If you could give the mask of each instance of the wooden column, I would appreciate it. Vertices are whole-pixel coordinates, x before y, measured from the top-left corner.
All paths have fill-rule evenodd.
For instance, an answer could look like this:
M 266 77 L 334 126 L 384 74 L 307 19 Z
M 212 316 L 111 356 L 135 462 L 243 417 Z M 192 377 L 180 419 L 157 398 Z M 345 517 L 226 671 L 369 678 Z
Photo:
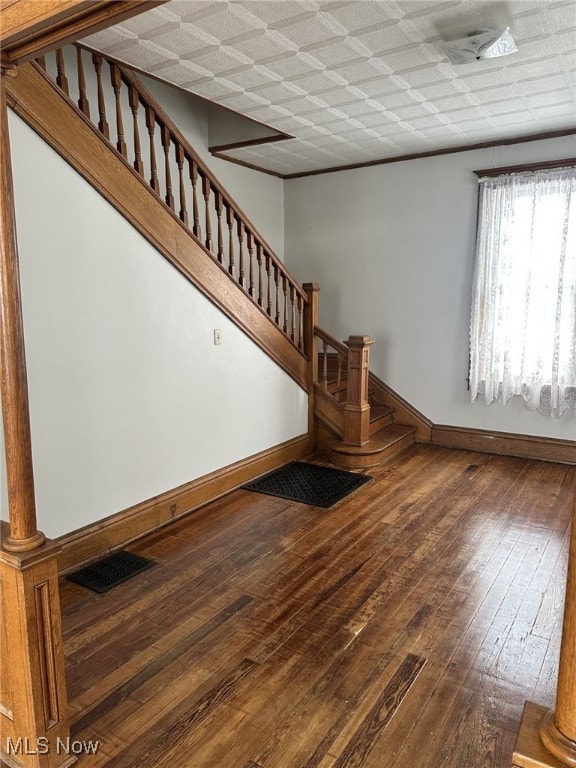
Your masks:
M 350 336 L 348 340 L 344 342 L 349 350 L 347 376 L 347 400 L 344 406 L 344 430 L 343 441 L 348 444 L 361 446 L 366 444 L 369 440 L 370 406 L 368 400 L 369 359 L 369 350 L 373 342 L 369 336 Z
M 67 751 L 69 732 L 59 598 L 57 556 L 60 549 L 46 542 L 43 534 L 37 531 L 24 342 L 7 113 L 3 70 L 0 103 L 0 148 L 1 162 L 0 219 L 0 378 L 8 487 L 9 526 L 2 525 L 2 547 L 0 551 L 0 586 L 2 669 L 0 680 L 0 756 L 10 766 L 26 768 L 63 768 L 74 763 L 77 757 Z
M 308 300 L 305 306 L 303 323 L 304 331 L 304 351 L 308 358 L 308 430 L 312 443 L 311 449 L 314 450 L 315 444 L 314 416 L 315 408 L 314 383 L 318 381 L 318 348 L 315 330 L 318 324 L 318 303 L 320 287 L 318 283 L 304 283 L 302 287 L 306 293 Z
M 550 711 L 531 702 L 526 702 L 513 757 L 513 764 L 522 768 L 562 768 L 576 766 L 576 481 L 575 483 L 571 534 L 561 648 L 559 665 L 556 707 L 555 711 Z
M 26 551 L 41 546 L 45 536 L 37 530 L 31 445 L 27 380 L 21 307 L 20 283 L 13 194 L 10 149 L 7 118 L 7 109 L 3 73 L 1 90 L 0 119 L 1 187 L 0 194 L 0 382 L 7 467 L 8 497 L 10 521 L 10 534 L 3 542 L 3 548 L 12 551 Z

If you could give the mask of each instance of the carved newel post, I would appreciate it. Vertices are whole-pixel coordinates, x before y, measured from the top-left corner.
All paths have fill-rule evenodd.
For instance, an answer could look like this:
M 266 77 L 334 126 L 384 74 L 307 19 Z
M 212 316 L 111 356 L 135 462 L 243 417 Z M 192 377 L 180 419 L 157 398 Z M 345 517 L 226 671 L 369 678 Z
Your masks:
M 370 425 L 370 406 L 368 400 L 369 356 L 370 346 L 374 343 L 369 336 L 352 335 L 345 343 L 349 350 L 348 357 L 347 382 L 347 398 L 344 407 L 344 433 L 343 438 L 345 443 L 360 446 L 365 445 L 370 439 L 369 431 Z
M 514 765 L 524 768 L 553 768 L 576 767 L 576 481 L 575 483 L 570 545 L 562 637 L 558 675 L 557 696 L 555 711 L 546 711 L 544 708 L 530 702 L 526 703 L 513 757 Z
M 3 539 L 0 551 L 0 605 L 2 612 L 0 643 L 1 654 L 0 695 L 0 756 L 8 766 L 19 768 L 60 768 L 71 765 L 77 758 L 67 752 L 69 733 L 58 585 L 57 548 L 45 540 L 44 534 L 37 530 L 27 384 L 9 139 L 3 68 L 1 82 L 0 126 L 1 187 L 0 192 L 0 386 L 5 444 L 8 494 L 9 532 L 2 526 Z

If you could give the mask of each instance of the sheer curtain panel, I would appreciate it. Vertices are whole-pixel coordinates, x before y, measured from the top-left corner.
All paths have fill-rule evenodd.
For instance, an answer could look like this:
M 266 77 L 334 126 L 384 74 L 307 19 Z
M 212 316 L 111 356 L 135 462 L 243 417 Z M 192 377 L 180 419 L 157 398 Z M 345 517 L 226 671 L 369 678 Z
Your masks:
M 507 175 L 480 179 L 478 234 L 472 299 L 471 332 L 470 385 L 472 403 L 482 396 L 487 404 L 496 401 L 505 404 L 512 396 L 521 396 L 529 409 L 560 417 L 566 408 L 576 408 L 576 169 L 570 168 Z

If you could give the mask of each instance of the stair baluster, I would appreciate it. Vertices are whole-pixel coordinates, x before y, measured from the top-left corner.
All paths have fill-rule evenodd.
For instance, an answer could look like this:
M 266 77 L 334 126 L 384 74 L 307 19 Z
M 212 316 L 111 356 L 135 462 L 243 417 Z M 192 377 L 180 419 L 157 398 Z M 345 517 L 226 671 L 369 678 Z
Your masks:
M 272 262 L 271 258 L 267 252 L 265 252 L 266 267 L 267 279 L 267 303 L 266 310 L 268 315 L 272 317 L 272 287 L 271 283 L 272 273 Z
M 175 146 L 176 157 L 176 161 L 178 169 L 179 179 L 179 194 L 180 204 L 179 217 L 186 227 L 188 226 L 188 214 L 186 204 L 186 200 L 184 176 L 183 167 L 184 169 L 185 156 L 184 149 L 181 144 L 177 143 Z
M 288 333 L 288 305 L 287 286 L 286 277 L 282 274 L 282 282 L 283 304 L 283 329 L 284 333 Z
M 162 124 L 161 127 L 161 138 L 165 160 L 164 164 L 165 168 L 165 178 L 166 190 L 165 201 L 171 210 L 175 210 L 174 205 L 174 199 L 172 185 L 170 162 L 170 151 L 171 139 L 170 132 L 166 125 Z
M 205 245 L 208 251 L 212 252 L 212 235 L 211 228 L 210 205 L 210 199 L 211 189 L 210 180 L 205 174 L 202 179 L 202 189 L 205 205 Z
M 326 391 L 328 390 L 328 372 L 327 359 L 327 343 L 324 338 L 322 341 L 322 374 L 321 385 L 323 390 Z
M 239 265 L 238 282 L 243 289 L 245 286 L 244 261 L 243 243 L 244 239 L 244 225 L 243 221 L 239 217 L 237 224 L 237 233 L 239 244 Z
M 82 50 L 77 46 L 76 51 L 79 96 L 77 104 L 80 109 L 89 119 L 90 117 L 90 111 L 89 102 L 87 96 L 85 76 L 83 63 Z
M 157 169 L 155 146 L 155 114 L 153 110 L 150 106 L 146 106 L 146 125 L 148 130 L 149 136 L 150 168 L 151 176 L 149 184 L 155 193 L 160 195 L 160 186 Z
M 224 252 L 223 247 L 223 237 L 222 220 L 223 198 L 221 192 L 216 192 L 216 203 L 215 201 L 217 218 L 217 235 L 218 243 L 217 258 L 219 263 L 223 264 L 223 256 Z
M 304 303 L 303 298 L 299 293 L 297 297 L 298 307 L 298 316 L 299 320 L 298 337 L 298 348 L 302 351 L 304 351 Z
M 262 247 L 260 243 L 256 243 L 256 256 L 258 267 L 258 293 L 257 302 L 260 307 L 264 306 L 263 305 L 263 274 L 262 251 Z
M 69 86 L 67 78 L 65 72 L 65 65 L 63 49 L 61 48 L 56 50 L 57 75 L 56 80 L 57 84 L 63 91 L 69 97 Z
M 110 136 L 109 128 L 106 116 L 106 108 L 103 89 L 102 76 L 103 57 L 97 54 L 93 54 L 92 59 L 96 73 L 97 83 L 98 109 L 99 115 L 98 128 L 104 137 L 109 140 Z
M 233 276 L 234 274 L 235 261 L 234 250 L 234 236 L 233 232 L 234 220 L 234 212 L 231 206 L 227 205 L 227 223 L 229 231 L 228 260 L 229 258 L 228 270 L 229 274 Z
M 134 87 L 130 84 L 129 89 L 129 103 L 133 118 L 133 132 L 134 150 L 135 158 L 133 166 L 139 175 L 144 179 L 144 167 L 142 159 L 140 138 L 138 120 L 139 100 L 138 93 Z
M 280 286 L 279 267 L 275 264 L 273 270 L 274 275 L 275 291 L 275 321 L 276 325 L 280 326 Z
M 254 267 L 253 258 L 254 244 L 253 235 L 251 230 L 247 230 L 247 247 L 249 259 L 249 283 L 248 292 L 251 297 L 254 297 Z
M 122 83 L 120 70 L 116 64 L 110 64 L 111 82 L 114 91 L 116 114 L 116 126 L 117 138 L 116 147 L 120 153 L 125 158 L 127 158 L 127 152 L 124 132 L 121 103 L 120 98 L 120 91 Z
M 198 169 L 196 162 L 190 158 L 189 163 L 189 174 L 192 187 L 193 205 L 193 222 L 192 233 L 199 239 L 201 239 L 201 229 L 199 216 L 198 195 L 197 189 Z

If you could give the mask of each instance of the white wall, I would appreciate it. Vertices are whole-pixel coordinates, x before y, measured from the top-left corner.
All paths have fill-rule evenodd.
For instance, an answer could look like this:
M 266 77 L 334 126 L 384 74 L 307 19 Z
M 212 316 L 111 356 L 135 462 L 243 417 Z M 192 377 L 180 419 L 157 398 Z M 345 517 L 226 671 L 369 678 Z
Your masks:
M 469 348 L 469 319 L 476 221 L 477 179 L 473 170 L 575 156 L 575 137 L 564 138 L 454 154 L 290 180 L 285 184 L 286 264 L 300 280 L 320 282 L 320 322 L 325 329 L 342 340 L 352 333 L 368 333 L 376 340 L 371 352 L 371 367 L 376 374 L 435 423 L 571 439 L 576 439 L 576 420 L 573 409 L 557 420 L 526 409 L 517 397 L 505 405 L 470 404 L 466 384 Z
M 10 120 L 29 383 L 34 463 L 39 526 L 49 537 L 58 536 L 307 431 L 307 399 L 305 393 L 235 326 L 176 271 L 138 233 L 15 115 Z M 223 345 L 213 346 L 213 328 L 223 329 Z

